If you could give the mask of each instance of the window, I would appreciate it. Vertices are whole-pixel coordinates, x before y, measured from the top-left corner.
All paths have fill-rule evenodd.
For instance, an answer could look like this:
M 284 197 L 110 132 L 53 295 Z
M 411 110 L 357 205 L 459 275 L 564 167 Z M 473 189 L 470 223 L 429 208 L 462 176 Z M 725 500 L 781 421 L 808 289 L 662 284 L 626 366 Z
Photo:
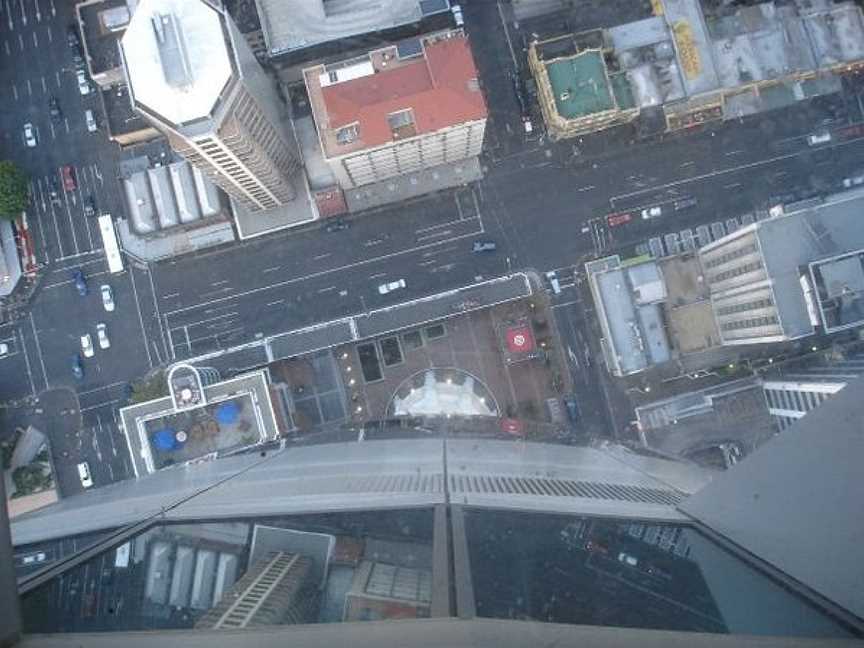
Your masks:
M 410 137 L 416 134 L 416 131 L 413 113 L 410 109 L 388 114 L 387 120 L 394 138 L 406 137 Z
M 346 145 L 352 143 L 358 139 L 359 135 L 359 125 L 356 123 L 337 129 L 336 140 L 339 145 Z

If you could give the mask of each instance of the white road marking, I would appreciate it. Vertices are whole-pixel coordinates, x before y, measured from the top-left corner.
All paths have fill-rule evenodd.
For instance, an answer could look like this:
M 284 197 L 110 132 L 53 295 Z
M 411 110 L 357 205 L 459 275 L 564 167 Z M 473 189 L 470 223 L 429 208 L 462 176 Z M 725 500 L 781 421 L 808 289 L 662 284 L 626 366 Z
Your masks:
M 735 151 L 730 151 L 725 153 L 724 155 L 729 156 L 731 156 L 741 154 L 745 152 L 744 150 L 733 150 Z
M 336 290 L 336 286 L 330 286 L 325 288 L 319 289 L 315 292 L 319 293 L 323 293 L 330 292 Z
M 286 299 L 281 299 L 273 301 L 267 303 L 266 306 L 274 306 L 279 305 L 285 303 Z
M 11 51 L 10 46 L 8 40 L 4 40 L 4 49 L 7 55 L 11 55 Z M 16 98 L 17 100 L 17 95 Z
M 448 236 L 453 233 L 453 229 L 448 229 L 440 232 L 433 233 L 422 237 L 417 238 L 418 242 L 421 241 L 433 239 L 445 236 Z
M 29 381 L 31 388 L 31 394 L 35 396 L 36 392 L 35 386 L 31 370 L 29 359 L 24 341 L 23 333 L 19 330 L 16 330 L 20 340 L 21 349 L 22 349 L 25 361 L 25 365 Z
M 20 50 L 23 51 L 24 51 L 24 46 L 23 37 L 20 33 L 18 36 L 19 46 Z
M 81 251 L 78 244 L 73 220 L 71 210 L 69 203 L 69 193 L 64 190 L 64 201 L 70 226 L 71 232 L 76 253 L 80 253 Z M 73 171 L 74 174 L 74 168 Z
M 37 332 L 35 325 L 35 321 L 31 312 L 29 316 L 37 350 L 37 355 L 39 359 L 44 378 L 46 389 L 47 390 L 49 386 L 48 377 L 43 358 Z
M 129 274 L 133 291 L 133 295 L 135 300 L 138 316 L 144 342 L 145 351 L 148 359 L 148 363 L 152 369 L 153 366 L 152 359 L 147 341 L 147 336 L 143 320 L 140 303 L 138 299 L 137 289 L 134 278 L 134 272 L 130 270 Z
M 40 77 L 43 90 L 44 91 L 42 92 L 47 94 L 47 84 L 46 80 L 44 76 Z
M 322 260 L 331 256 L 333 254 L 331 253 L 323 253 L 325 254 L 320 254 L 313 257 L 313 260 Z
M 50 25 L 46 27 L 46 29 L 48 37 L 48 41 L 49 43 L 53 42 L 53 35 L 52 30 Z
M 38 43 L 38 39 L 36 31 L 32 32 L 32 33 L 34 44 L 34 45 L 37 49 L 39 45 Z
M 30 79 L 27 79 L 26 83 L 28 94 L 28 95 L 32 96 L 32 85 Z
M 387 273 L 385 272 L 381 272 L 379 273 L 373 274 L 369 276 L 369 279 L 372 280 L 380 278 L 385 277 Z
M 160 335 L 166 356 L 169 354 L 169 348 L 166 341 L 163 327 L 161 325 L 162 317 L 160 313 L 155 286 L 152 275 L 148 266 L 147 273 L 151 288 L 154 307 L 156 311 L 157 323 L 160 323 Z M 173 349 L 172 351 L 172 359 L 173 357 Z M 166 322 L 166 328 L 167 326 L 167 320 Z
M 211 283 L 211 286 L 215 287 L 229 283 L 229 280 L 225 279 L 227 280 L 222 280 L 214 282 Z
M 19 98 L 19 97 L 16 84 L 12 84 L 13 94 L 15 100 L 17 101 Z
M 587 185 L 589 186 L 582 187 L 578 189 L 577 188 L 577 192 L 584 192 L 592 190 L 596 188 L 594 185 Z
M 176 293 L 171 293 L 163 295 L 162 298 L 165 299 L 169 299 L 179 297 L 180 293 L 178 292 L 174 292 Z
M 280 269 L 280 266 L 272 266 L 274 267 L 267 268 L 262 271 L 262 274 L 264 274 L 277 271 Z

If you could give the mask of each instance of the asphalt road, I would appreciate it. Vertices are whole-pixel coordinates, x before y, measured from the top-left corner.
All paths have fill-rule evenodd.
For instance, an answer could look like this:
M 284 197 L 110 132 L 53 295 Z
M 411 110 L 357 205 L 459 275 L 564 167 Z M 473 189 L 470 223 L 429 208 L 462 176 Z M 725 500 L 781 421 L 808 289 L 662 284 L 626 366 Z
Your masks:
M 516 269 L 559 270 L 565 289 L 553 302 L 563 337 L 576 356 L 570 367 L 588 427 L 609 432 L 626 423 L 626 412 L 608 413 L 621 402 L 603 392 L 608 386 L 599 362 L 589 363 L 584 353 L 600 358 L 588 306 L 570 286 L 574 272 L 589 258 L 618 251 L 628 252 L 648 238 L 734 216 L 766 205 L 771 195 L 797 189 L 826 192 L 863 167 L 864 139 L 843 130 L 850 118 L 860 118 L 858 88 L 850 83 L 849 94 L 664 138 L 642 139 L 629 127 L 553 144 L 538 132 L 527 138 L 521 127 L 522 113 L 512 79 L 525 72 L 521 33 L 505 22 L 495 3 L 475 3 L 466 7 L 466 23 L 491 109 L 484 159 L 486 177 L 476 185 L 351 217 L 349 230 L 328 234 L 318 226 L 278 234 L 145 267 L 128 262 L 124 274 L 108 275 L 97 232 L 83 215 L 82 200 L 92 192 L 101 210 L 123 213 L 115 166 L 124 155 L 102 133 L 87 133 L 82 112 L 96 97 L 81 96 L 67 62 L 70 53 L 64 33 L 72 15 L 64 2 L 52 16 L 49 0 L 8 0 L 0 14 L 0 81 L 14 92 L 0 116 L 0 155 L 20 162 L 33 178 L 32 224 L 44 277 L 29 313 L 16 323 L 0 327 L 0 340 L 10 343 L 11 353 L 0 360 L 0 399 L 20 399 L 53 388 L 72 388 L 80 398 L 83 429 L 79 449 L 68 457 L 70 464 L 84 458 L 111 467 L 93 470 L 97 485 L 128 474 L 116 449 L 115 411 L 127 382 L 156 366 L 254 340 L 294 328 L 430 294 Z M 605 222 L 607 213 L 667 204 L 685 195 L 698 199 L 694 208 L 610 229 Z M 80 350 L 80 337 L 105 321 L 113 345 L 84 361 L 84 380 L 73 379 L 69 358 Z M 79 187 L 55 204 L 43 198 L 60 164 L 74 164 Z M 809 148 L 805 137 L 816 128 L 830 128 L 836 139 L 820 149 Z M 70 271 L 80 268 L 88 275 L 91 293 L 80 298 L 70 281 Z M 53 93 L 66 114 L 63 123 L 51 130 L 46 103 Z M 21 127 L 28 119 L 37 126 L 42 140 L 34 150 L 24 145 Z M 102 309 L 97 286 L 111 284 L 118 308 L 110 314 Z M 499 245 L 496 254 L 473 254 L 471 242 L 490 238 Z M 378 285 L 405 278 L 406 289 L 382 296 Z M 27 25 L 10 7 L 23 7 Z M 29 65 L 10 64 L 28 56 Z

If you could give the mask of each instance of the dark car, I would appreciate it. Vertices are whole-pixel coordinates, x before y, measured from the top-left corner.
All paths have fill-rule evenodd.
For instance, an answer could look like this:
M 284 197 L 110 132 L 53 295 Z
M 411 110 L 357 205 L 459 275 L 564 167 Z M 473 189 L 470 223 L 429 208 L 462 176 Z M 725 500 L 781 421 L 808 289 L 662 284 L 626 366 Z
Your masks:
M 567 412 L 569 418 L 572 423 L 577 423 L 579 419 L 579 411 L 578 406 L 575 399 L 571 397 L 567 397 L 563 399 Z
M 74 285 L 80 296 L 87 296 L 89 292 L 88 286 L 84 275 L 81 270 L 76 270 L 72 272 L 72 277 Z
M 83 366 L 80 355 L 76 353 L 72 356 L 71 361 L 71 366 L 72 372 L 74 377 L 79 380 L 83 379 L 84 375 L 84 371 Z
M 68 25 L 67 30 L 67 42 L 70 48 L 80 48 L 80 40 L 77 29 L 74 25 Z
M 491 252 L 496 251 L 497 247 L 495 242 L 490 240 L 478 240 L 473 242 L 472 251 L 476 253 L 483 252 Z
M 59 106 L 59 103 L 56 97 L 52 96 L 49 99 L 49 113 L 51 120 L 55 123 L 59 123 L 63 118 L 63 114 Z
M 89 195 L 85 200 L 83 205 L 84 213 L 85 217 L 92 217 L 96 216 L 96 211 L 95 200 L 93 196 Z
M 346 230 L 350 228 L 350 223 L 341 219 L 338 219 L 327 224 L 325 228 L 325 232 L 331 233 Z
M 697 199 L 692 197 L 686 197 L 688 198 L 683 198 L 676 201 L 673 206 L 675 211 L 677 211 L 691 208 L 697 205 Z

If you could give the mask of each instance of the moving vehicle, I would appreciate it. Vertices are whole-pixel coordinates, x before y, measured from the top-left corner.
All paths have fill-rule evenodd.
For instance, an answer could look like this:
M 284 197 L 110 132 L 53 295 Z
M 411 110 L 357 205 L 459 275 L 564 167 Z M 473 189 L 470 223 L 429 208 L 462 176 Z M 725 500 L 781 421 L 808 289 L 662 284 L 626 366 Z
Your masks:
M 662 206 L 655 206 L 641 210 L 641 215 L 643 219 L 648 219 L 658 217 L 662 215 Z
M 81 483 L 84 488 L 89 488 L 93 486 L 93 483 L 90 471 L 88 462 L 85 461 L 78 464 L 77 467 L 79 476 Z
M 80 355 L 76 353 L 72 356 L 71 361 L 71 366 L 73 375 L 76 379 L 81 380 L 84 376 L 84 372 L 82 363 Z
M 472 250 L 474 253 L 487 252 L 491 252 L 496 251 L 497 247 L 495 242 L 490 240 L 475 240 L 472 246 Z
M 683 198 L 674 202 L 673 207 L 674 211 L 678 211 L 694 207 L 698 202 L 696 198 L 690 197 L 686 197 L 688 198 Z
M 25 143 L 27 147 L 33 148 L 37 146 L 37 136 L 36 131 L 32 123 L 29 122 L 24 124 L 23 130 Z
M 406 283 L 404 279 L 400 279 L 395 281 L 382 284 L 378 286 L 378 292 L 383 295 L 389 293 L 398 289 L 403 289 L 406 287 Z
M 85 111 L 85 120 L 88 132 L 97 132 L 98 128 L 93 111 L 90 108 Z
M 9 347 L 7 343 L 0 343 L 0 357 L 7 355 L 9 351 Z
M 44 552 L 39 552 L 27 555 L 22 558 L 21 563 L 23 565 L 30 565 L 40 563 L 45 561 L 47 556 Z
M 555 271 L 547 271 L 545 275 L 550 284 L 553 293 L 557 295 L 561 293 L 561 289 L 560 284 Z
M 64 189 L 67 192 L 73 192 L 77 187 L 74 175 L 74 171 L 71 165 L 64 165 L 60 167 L 60 173 Z
M 849 188 L 857 186 L 864 185 L 864 174 L 860 174 L 855 176 L 854 176 L 843 179 L 842 184 L 843 188 Z
M 91 91 L 90 83 L 87 78 L 86 73 L 83 69 L 76 70 L 76 76 L 78 84 L 79 91 L 81 95 L 88 95 Z
M 91 217 L 95 216 L 96 212 L 95 207 L 95 201 L 93 196 L 89 195 L 85 200 L 83 205 L 84 213 L 85 217 Z
M 59 103 L 56 97 L 51 96 L 48 103 L 49 105 L 49 114 L 51 119 L 53 123 L 57 124 L 63 120 L 63 114 L 60 108 Z
M 810 146 L 816 146 L 822 144 L 828 143 L 832 141 L 832 136 L 830 132 L 826 131 L 821 132 L 812 134 L 808 136 L 807 141 Z
M 97 338 L 100 349 L 106 349 L 110 348 L 110 341 L 107 332 L 107 328 L 106 324 L 101 322 L 96 325 Z
M 634 567 L 638 565 L 638 559 L 634 556 L 624 552 L 618 553 L 618 561 L 625 564 L 629 566 L 634 566 Z
M 113 312 L 115 309 L 115 303 L 113 299 L 113 292 L 110 285 L 104 284 L 100 286 L 100 292 L 104 309 L 108 312 Z
M 89 292 L 88 286 L 83 272 L 79 269 L 72 272 L 72 278 L 74 285 L 80 296 L 85 297 Z
M 331 233 L 345 230 L 350 229 L 351 226 L 349 222 L 345 221 L 342 219 L 337 219 L 327 224 L 325 228 L 325 232 Z
M 90 358 L 94 356 L 94 350 L 91 336 L 88 332 L 80 337 L 82 351 L 85 358 Z
M 103 213 L 98 216 L 99 228 L 109 272 L 113 274 L 119 273 L 124 270 L 124 265 L 115 228 L 111 214 Z
M 607 222 L 610 227 L 615 227 L 623 225 L 631 221 L 632 217 L 630 213 L 618 213 L 607 215 Z

